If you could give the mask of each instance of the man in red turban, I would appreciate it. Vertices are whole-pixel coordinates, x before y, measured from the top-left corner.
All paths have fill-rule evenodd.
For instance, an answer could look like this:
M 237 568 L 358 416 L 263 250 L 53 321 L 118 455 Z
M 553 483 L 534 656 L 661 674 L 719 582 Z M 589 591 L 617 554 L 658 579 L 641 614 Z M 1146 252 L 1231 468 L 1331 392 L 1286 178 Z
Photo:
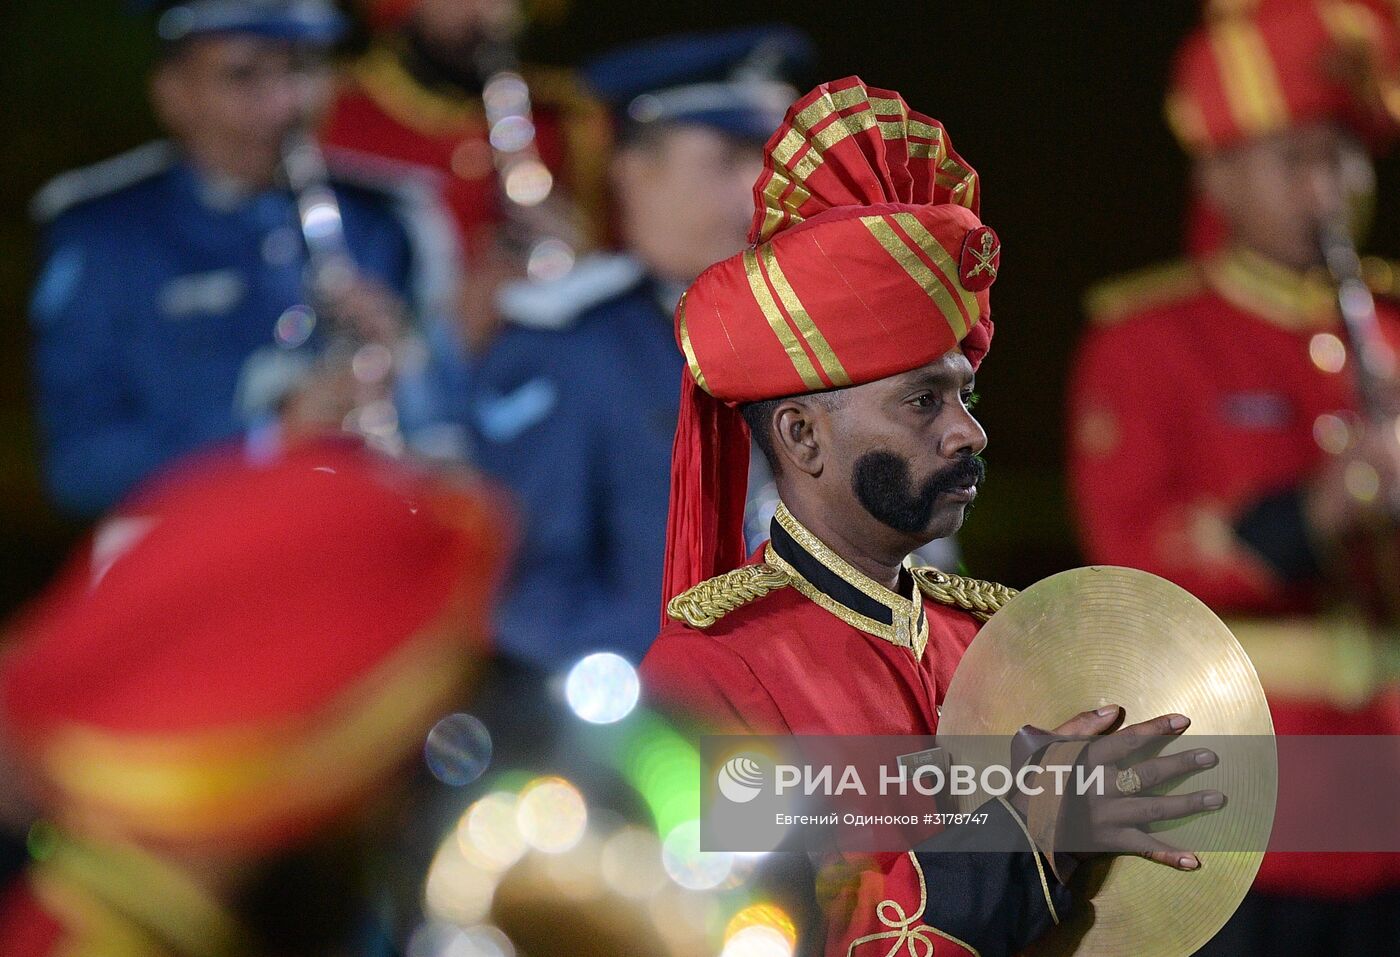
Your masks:
M 1357 353 L 1342 324 L 1335 283 L 1325 268 L 1319 232 L 1328 220 L 1361 233 L 1374 186 L 1372 159 L 1395 137 L 1400 96 L 1400 39 L 1391 5 L 1352 0 L 1217 0 L 1178 51 L 1167 100 L 1167 119 L 1193 161 L 1196 210 L 1189 259 L 1107 282 L 1089 297 L 1090 324 L 1071 376 L 1069 476 L 1086 555 L 1093 562 L 1144 568 L 1186 587 L 1228 620 L 1260 672 L 1278 734 L 1395 734 L 1400 731 L 1400 694 L 1381 666 L 1400 605 L 1395 571 L 1371 560 L 1400 554 L 1394 519 L 1383 514 L 1400 481 L 1400 445 L 1390 423 L 1366 422 L 1357 388 Z M 1249 900 L 1212 945 L 1211 953 L 1336 954 L 1400 952 L 1400 854 L 1267 854 Z M 1369 261 L 1381 337 L 1400 347 L 1400 321 L 1389 264 Z M 1390 416 L 1400 409 L 1400 390 L 1383 383 Z M 1389 621 L 1370 621 L 1356 609 L 1364 603 Z
M 665 583 L 668 621 L 643 664 L 643 680 L 653 697 L 725 729 L 769 734 L 932 735 L 954 670 L 980 623 L 1012 594 L 1004 587 L 904 564 L 912 550 L 957 530 L 982 478 L 986 435 L 970 412 L 974 376 L 992 340 L 988 291 L 1001 267 L 1001 241 L 979 218 L 980 183 L 937 122 L 910 109 L 900 96 L 849 78 L 821 86 L 797 102 L 769 142 L 748 249 L 704 272 L 677 306 L 675 335 L 687 361 L 675 447 Z M 825 943 L 804 941 L 805 952 L 847 955 L 909 953 L 989 956 L 1016 953 L 1060 919 L 1069 896 L 1009 805 L 992 805 L 993 826 L 1026 839 L 1020 853 L 951 855 L 922 850 L 845 859 L 824 878 Z M 770 461 L 782 499 L 765 549 L 746 559 L 740 530 L 751 432 Z M 1141 807 L 1117 794 L 1103 799 L 1122 813 L 1105 846 L 1141 853 L 1185 871 L 1199 866 L 1194 855 L 1167 847 L 1136 828 Z M 1059 732 L 1092 736 L 1112 729 L 1123 713 L 1111 705 L 1070 719 Z M 1144 762 L 1141 773 L 1166 780 L 1184 773 L 1195 753 Z M 1168 798 L 1173 816 L 1217 806 L 1218 792 Z M 1166 714 L 1137 729 L 1170 735 L 1186 728 L 1186 717 Z M 1125 738 L 1106 737 L 1089 746 L 1084 759 L 1096 764 Z

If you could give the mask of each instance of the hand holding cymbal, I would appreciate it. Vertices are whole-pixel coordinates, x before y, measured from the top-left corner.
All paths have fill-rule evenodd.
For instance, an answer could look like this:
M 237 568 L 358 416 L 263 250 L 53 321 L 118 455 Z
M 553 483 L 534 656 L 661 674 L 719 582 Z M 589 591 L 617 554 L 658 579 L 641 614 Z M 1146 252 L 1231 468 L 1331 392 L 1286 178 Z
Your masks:
M 1150 957 L 1187 957 L 1212 937 L 1236 909 L 1256 874 L 1272 822 L 1277 775 L 1268 707 L 1252 665 L 1225 625 L 1191 594 L 1156 576 L 1129 568 L 1081 568 L 1046 579 L 1017 596 L 988 621 L 965 654 L 942 706 L 939 741 L 954 741 L 957 761 L 985 767 L 1005 761 L 1005 740 L 1027 724 L 1051 729 L 1077 763 L 1104 766 L 1108 793 L 1101 801 L 1079 803 L 1094 819 L 1067 825 L 1114 838 L 1103 850 L 1152 857 L 1096 857 L 1074 873 L 1075 909 L 1035 949 L 1034 953 Z M 1249 736 L 1270 746 L 1245 748 L 1242 756 L 1196 765 L 1198 748 L 1184 747 L 1191 736 Z M 1163 841 L 1149 821 L 1179 817 L 1183 810 L 1192 817 L 1171 823 L 1170 841 Z M 1109 734 L 1124 716 L 1162 716 Z M 1230 795 L 1222 809 L 1205 813 L 1207 798 Z M 1138 743 L 1174 753 L 1139 758 Z M 1069 735 L 1101 735 L 1091 742 L 1062 742 Z M 1172 718 L 1189 716 L 1189 729 L 1171 727 Z M 1175 793 L 1188 778 L 1195 793 Z M 1193 857 L 1199 866 L 1183 868 L 1181 856 Z

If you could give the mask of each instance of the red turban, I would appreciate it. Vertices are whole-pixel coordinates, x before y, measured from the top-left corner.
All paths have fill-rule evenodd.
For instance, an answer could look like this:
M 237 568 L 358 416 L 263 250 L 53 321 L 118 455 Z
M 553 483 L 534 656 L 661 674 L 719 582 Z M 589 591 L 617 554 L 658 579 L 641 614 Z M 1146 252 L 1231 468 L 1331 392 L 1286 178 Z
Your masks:
M 989 347 L 992 332 L 988 291 L 1000 265 L 1000 240 L 979 221 L 980 187 L 977 174 L 954 152 L 942 124 L 910 109 L 898 93 L 872 88 L 853 76 L 820 86 L 796 102 L 766 146 L 765 169 L 755 186 L 756 210 L 748 249 L 705 270 L 683 297 L 676 311 L 676 338 L 687 360 L 673 460 L 664 599 L 741 564 L 745 557 L 742 530 L 750 435 L 736 407 L 744 403 L 866 383 L 918 368 L 960 345 L 975 368 Z
M 1332 119 L 1346 124 L 1375 149 L 1393 137 L 1400 103 L 1400 41 L 1392 8 L 1383 0 L 1215 0 L 1207 5 L 1205 23 L 1185 41 L 1177 55 L 1166 105 L 1168 122 L 1188 152 L 1209 152 L 1315 120 Z
M 256 848 L 282 844 L 333 818 L 421 750 L 428 730 L 457 703 L 474 662 L 482 660 L 492 592 L 506 556 L 499 504 L 484 490 L 450 486 L 345 445 L 304 446 L 271 466 L 251 466 L 232 456 L 208 461 L 152 488 L 103 525 L 53 586 L 16 624 L 11 653 L 0 676 L 0 699 L 7 732 L 47 806 L 65 825 L 100 837 L 169 845 Z

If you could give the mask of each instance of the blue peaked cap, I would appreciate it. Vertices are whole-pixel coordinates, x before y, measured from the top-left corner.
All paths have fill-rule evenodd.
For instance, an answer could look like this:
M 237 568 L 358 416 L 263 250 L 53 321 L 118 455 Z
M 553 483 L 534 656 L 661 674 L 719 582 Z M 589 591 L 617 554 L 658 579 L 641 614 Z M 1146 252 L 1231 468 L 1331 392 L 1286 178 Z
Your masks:
M 348 27 L 347 19 L 327 0 L 174 0 L 129 0 L 128 5 L 136 10 L 157 15 L 157 32 L 162 40 L 171 43 L 195 37 L 222 34 L 249 34 L 270 39 L 329 47 L 343 37 Z
M 622 47 L 591 61 L 582 69 L 583 82 L 621 118 L 636 123 L 664 122 L 706 125 L 746 140 L 765 141 L 779 125 L 797 92 L 783 81 L 815 59 L 815 46 L 804 32 L 783 24 L 671 36 Z

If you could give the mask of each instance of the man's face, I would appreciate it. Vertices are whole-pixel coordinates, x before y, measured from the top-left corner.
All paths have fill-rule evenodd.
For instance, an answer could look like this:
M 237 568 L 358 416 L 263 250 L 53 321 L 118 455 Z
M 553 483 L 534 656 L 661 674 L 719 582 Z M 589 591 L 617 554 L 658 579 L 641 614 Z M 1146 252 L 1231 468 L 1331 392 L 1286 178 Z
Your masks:
M 656 139 L 622 149 L 614 162 L 614 186 L 621 212 L 624 241 L 661 277 L 679 282 L 690 282 L 711 264 L 729 257 L 747 245 L 747 233 L 753 214 L 753 186 L 762 170 L 762 152 L 759 144 L 744 142 L 707 127 L 679 126 L 660 133 Z
M 1354 138 L 1335 125 L 1319 122 L 1261 138 L 1201 159 L 1198 169 L 1199 182 L 1228 221 L 1233 240 L 1275 261 L 1300 270 L 1323 263 L 1317 236 L 1320 223 L 1333 216 L 1347 216 L 1354 224 L 1374 191 L 1374 171 L 1368 154 Z
M 958 531 L 985 472 L 980 455 L 988 437 L 971 413 L 974 370 L 960 351 L 954 350 L 915 371 L 845 390 L 832 409 L 831 493 L 846 500 L 846 509 L 858 509 L 907 542 L 908 551 Z
M 290 44 L 248 36 L 229 36 L 194 39 L 159 67 L 153 81 L 153 97 L 161 120 L 202 167 L 237 179 L 251 186 L 264 186 L 275 182 L 284 138 L 297 124 L 313 122 L 328 100 L 331 90 L 331 73 L 322 56 L 316 51 L 305 51 Z
M 445 57 L 453 57 L 470 51 L 474 44 L 486 35 L 508 34 L 518 27 L 521 16 L 520 3 L 516 0 L 419 0 L 413 12 L 414 26 L 419 36 Z

